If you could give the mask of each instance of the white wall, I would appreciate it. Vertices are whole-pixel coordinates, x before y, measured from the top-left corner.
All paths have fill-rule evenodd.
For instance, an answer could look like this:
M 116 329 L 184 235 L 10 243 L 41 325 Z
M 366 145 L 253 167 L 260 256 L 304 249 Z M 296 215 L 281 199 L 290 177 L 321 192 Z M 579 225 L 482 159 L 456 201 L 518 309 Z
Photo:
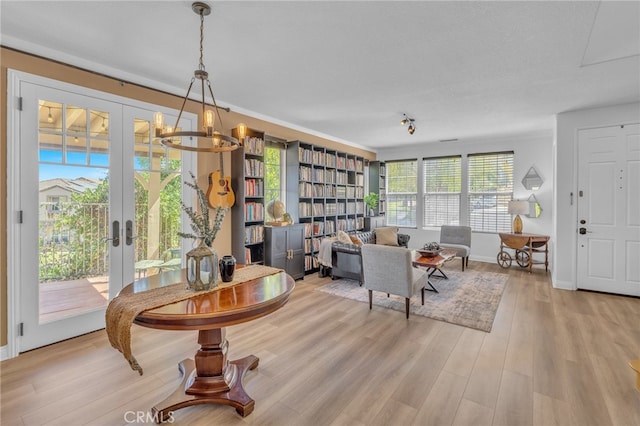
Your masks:
M 577 289 L 576 275 L 577 229 L 577 210 L 576 195 L 579 189 L 577 179 L 577 142 L 578 130 L 624 124 L 640 123 L 640 103 L 626 104 L 606 107 L 573 111 L 558 114 L 556 118 L 556 139 L 555 143 L 556 165 L 555 169 L 554 208 L 556 212 L 554 223 L 555 246 L 554 259 L 553 282 L 556 287 L 571 289 Z M 573 193 L 573 203 L 571 203 L 571 193 Z
M 377 158 L 382 161 L 433 157 L 449 155 L 462 155 L 463 161 L 468 154 L 504 151 L 514 151 L 514 199 L 527 199 L 533 192 L 542 208 L 542 215 L 537 218 L 522 217 L 525 232 L 548 235 L 552 237 L 550 246 L 551 254 L 553 254 L 553 180 L 553 130 L 539 132 L 490 138 L 480 138 L 454 142 L 432 142 L 417 146 L 379 150 Z M 472 237 L 471 261 L 496 262 L 496 257 L 500 247 L 500 240 L 497 234 L 473 232 Z M 411 235 L 409 248 L 421 248 L 424 243 L 439 240 L 439 228 L 421 229 L 422 202 L 418 196 L 418 229 L 402 228 L 402 232 Z M 540 189 L 534 192 L 525 189 L 521 181 L 531 166 L 535 166 L 544 181 Z M 419 162 L 419 175 L 421 180 L 421 164 Z

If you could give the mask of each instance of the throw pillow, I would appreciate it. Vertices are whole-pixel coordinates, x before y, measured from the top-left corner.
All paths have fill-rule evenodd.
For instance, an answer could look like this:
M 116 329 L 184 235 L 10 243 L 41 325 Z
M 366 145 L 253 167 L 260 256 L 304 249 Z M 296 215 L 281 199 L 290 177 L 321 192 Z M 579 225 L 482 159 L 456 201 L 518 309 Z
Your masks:
M 398 242 L 397 238 L 398 228 L 396 227 L 380 227 L 375 229 L 376 244 L 381 245 L 398 246 Z
M 353 235 L 349 235 L 350 238 L 352 243 L 358 246 L 362 246 L 363 244 L 362 242 L 357 236 Z
M 337 240 L 341 243 L 348 244 L 352 244 L 352 242 L 348 234 L 345 232 L 341 230 L 340 229 L 337 233 Z

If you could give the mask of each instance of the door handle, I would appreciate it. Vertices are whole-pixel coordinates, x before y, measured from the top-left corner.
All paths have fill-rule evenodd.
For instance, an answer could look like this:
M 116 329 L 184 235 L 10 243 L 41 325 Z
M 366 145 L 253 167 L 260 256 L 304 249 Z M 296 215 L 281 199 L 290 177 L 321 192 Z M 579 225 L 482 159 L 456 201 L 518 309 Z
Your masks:
M 130 245 L 134 242 L 132 241 L 136 239 L 140 236 L 133 236 L 133 224 L 132 220 L 127 220 L 125 225 L 126 243 L 128 245 Z
M 120 236 L 119 221 L 114 221 L 112 224 L 112 238 L 104 238 L 103 242 L 104 241 L 112 241 L 113 248 L 114 247 L 118 247 L 120 244 Z
M 583 227 L 581 227 L 580 229 L 579 227 L 579 232 L 581 235 L 585 235 L 587 233 L 592 233 L 592 231 L 587 231 L 587 229 Z

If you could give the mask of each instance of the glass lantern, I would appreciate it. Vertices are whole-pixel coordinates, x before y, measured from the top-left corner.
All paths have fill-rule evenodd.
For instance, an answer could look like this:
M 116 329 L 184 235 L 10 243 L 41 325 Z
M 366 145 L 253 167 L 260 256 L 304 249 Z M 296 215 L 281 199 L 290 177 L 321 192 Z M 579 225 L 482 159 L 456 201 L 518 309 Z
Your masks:
M 190 289 L 196 291 L 209 290 L 217 284 L 218 278 L 218 257 L 216 251 L 208 246 L 201 240 L 199 246 L 191 250 L 186 254 L 187 274 L 187 281 Z

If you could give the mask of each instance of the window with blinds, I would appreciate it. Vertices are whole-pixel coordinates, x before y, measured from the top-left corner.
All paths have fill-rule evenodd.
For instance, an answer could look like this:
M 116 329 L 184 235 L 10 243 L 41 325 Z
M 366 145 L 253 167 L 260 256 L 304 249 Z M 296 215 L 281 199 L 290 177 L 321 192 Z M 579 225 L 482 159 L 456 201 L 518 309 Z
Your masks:
M 461 156 L 449 156 L 451 157 L 423 158 L 423 227 L 429 227 L 445 225 L 458 225 L 460 221 L 461 173 Z
M 508 203 L 513 197 L 513 152 L 497 152 L 499 153 L 473 154 L 468 156 L 468 188 L 469 224 L 474 232 L 511 232 L 511 218 L 508 212 Z
M 386 162 L 387 184 L 387 224 L 391 225 L 409 227 L 416 227 L 417 193 L 417 160 L 409 160 Z

